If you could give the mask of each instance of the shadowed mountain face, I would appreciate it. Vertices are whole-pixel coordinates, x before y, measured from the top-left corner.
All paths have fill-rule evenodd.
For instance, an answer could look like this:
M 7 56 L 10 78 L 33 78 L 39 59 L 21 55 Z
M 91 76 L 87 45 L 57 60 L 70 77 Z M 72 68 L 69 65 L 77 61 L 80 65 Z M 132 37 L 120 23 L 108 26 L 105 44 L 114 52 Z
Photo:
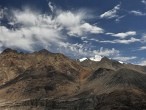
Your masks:
M 101 61 L 97 62 L 87 60 L 83 62 L 72 60 L 62 54 L 58 53 L 52 53 L 46 50 L 41 50 L 41 51 L 28 54 L 24 53 L 20 53 L 15 50 L 9 49 L 5 49 L 0 55 L 0 110 L 56 110 L 144 110 L 146 107 L 146 67 L 129 64 L 122 64 L 114 60 L 111 60 L 105 57 Z

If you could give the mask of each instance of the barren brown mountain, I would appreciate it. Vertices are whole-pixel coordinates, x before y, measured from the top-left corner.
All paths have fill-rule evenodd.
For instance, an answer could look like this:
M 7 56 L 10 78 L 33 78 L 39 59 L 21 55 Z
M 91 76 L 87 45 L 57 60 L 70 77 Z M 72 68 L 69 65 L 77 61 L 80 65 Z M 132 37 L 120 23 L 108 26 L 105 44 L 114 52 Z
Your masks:
M 46 50 L 42 50 L 37 52 L 31 53 L 21 53 L 11 49 L 5 49 L 0 55 L 0 110 L 146 110 L 146 66 L 141 66 L 129 64 L 122 64 L 117 61 L 109 59 L 105 57 L 99 62 L 95 62 L 90 60 L 86 60 L 82 62 L 77 61 L 69 58 L 59 53 L 52 53 Z

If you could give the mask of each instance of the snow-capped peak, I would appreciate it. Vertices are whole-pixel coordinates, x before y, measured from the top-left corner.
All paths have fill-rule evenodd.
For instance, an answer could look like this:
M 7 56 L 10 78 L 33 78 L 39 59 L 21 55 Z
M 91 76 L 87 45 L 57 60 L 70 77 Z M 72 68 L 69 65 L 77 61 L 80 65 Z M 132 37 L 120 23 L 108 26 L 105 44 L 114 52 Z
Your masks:
M 81 62 L 82 62 L 89 59 L 89 60 L 98 62 L 99 60 L 100 62 L 103 57 L 99 55 L 95 55 L 94 57 L 87 58 L 85 57 L 78 60 Z M 124 64 L 126 62 L 121 61 L 117 61 L 121 64 Z M 108 58 L 111 60 L 112 60 L 112 58 Z
M 95 61 L 99 61 L 103 58 L 102 57 L 98 55 L 94 55 L 96 56 L 89 58 L 90 60 Z
M 92 61 L 99 61 L 104 57 L 102 57 L 98 55 L 93 56 L 95 57 L 90 57 L 89 59 Z M 88 58 L 83 58 L 79 59 L 80 62 L 82 62 L 88 59 Z
M 86 58 L 82 58 L 78 60 L 81 62 L 82 62 L 88 59 Z
M 124 62 L 120 61 L 118 61 L 119 63 L 124 64 Z

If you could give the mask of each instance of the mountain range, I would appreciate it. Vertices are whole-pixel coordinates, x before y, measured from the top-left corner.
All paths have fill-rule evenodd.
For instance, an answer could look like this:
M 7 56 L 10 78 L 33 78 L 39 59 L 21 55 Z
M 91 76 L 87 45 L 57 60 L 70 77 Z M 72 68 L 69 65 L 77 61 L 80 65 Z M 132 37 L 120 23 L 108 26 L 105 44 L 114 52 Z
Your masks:
M 146 110 L 146 66 L 135 65 L 131 64 L 122 63 L 118 61 L 103 57 L 98 60 L 94 61 L 91 59 L 86 58 L 81 60 L 75 60 L 68 57 L 60 53 L 52 53 L 44 49 L 36 52 L 30 53 L 26 53 L 18 52 L 14 50 L 8 48 L 3 51 L 0 55 L 0 110 Z

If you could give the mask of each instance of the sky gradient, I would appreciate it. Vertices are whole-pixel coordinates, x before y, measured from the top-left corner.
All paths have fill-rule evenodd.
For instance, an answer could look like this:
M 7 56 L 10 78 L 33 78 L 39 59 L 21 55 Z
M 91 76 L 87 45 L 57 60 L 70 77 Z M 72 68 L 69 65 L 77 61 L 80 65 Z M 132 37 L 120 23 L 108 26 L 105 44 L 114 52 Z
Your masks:
M 20 51 L 29 52 L 37 51 L 44 48 L 52 52 L 58 52 L 63 53 L 68 56 L 72 58 L 93 57 L 98 55 L 107 57 L 125 62 L 137 64 L 146 65 L 146 0 L 82 0 L 0 0 L 0 51 L 2 51 L 6 48 L 16 49 Z

